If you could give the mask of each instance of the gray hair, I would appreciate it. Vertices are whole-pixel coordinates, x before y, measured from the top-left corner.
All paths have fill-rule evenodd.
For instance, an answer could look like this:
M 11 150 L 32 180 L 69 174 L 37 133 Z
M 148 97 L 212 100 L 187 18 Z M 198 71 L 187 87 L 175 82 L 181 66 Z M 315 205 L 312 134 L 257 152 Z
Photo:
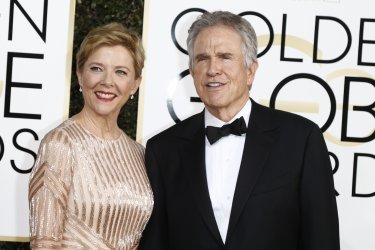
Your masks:
M 248 68 L 253 62 L 257 61 L 257 39 L 256 34 L 253 28 L 249 22 L 244 18 L 240 16 L 227 11 L 215 11 L 213 12 L 208 12 L 204 13 L 197 18 L 193 23 L 189 29 L 188 33 L 187 44 L 187 48 L 189 56 L 189 68 L 193 68 L 193 62 L 194 56 L 193 54 L 195 41 L 200 32 L 207 28 L 219 25 L 223 25 L 231 28 L 235 31 L 242 37 L 243 45 L 243 52 L 245 60 L 245 64 Z

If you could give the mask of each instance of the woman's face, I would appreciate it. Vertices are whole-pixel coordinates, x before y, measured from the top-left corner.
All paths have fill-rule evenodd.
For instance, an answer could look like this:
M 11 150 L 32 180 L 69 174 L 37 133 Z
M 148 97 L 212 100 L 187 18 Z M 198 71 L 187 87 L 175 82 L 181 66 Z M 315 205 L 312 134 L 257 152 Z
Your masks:
M 117 119 L 119 113 L 121 108 L 127 101 L 130 95 L 134 94 L 138 88 L 141 80 L 141 78 L 135 79 L 135 72 L 133 59 L 128 50 L 122 46 L 118 45 L 116 46 L 107 46 L 101 47 L 89 56 L 82 69 L 77 71 L 78 80 L 82 90 L 85 104 L 84 107 L 89 113 L 95 116 L 109 117 Z

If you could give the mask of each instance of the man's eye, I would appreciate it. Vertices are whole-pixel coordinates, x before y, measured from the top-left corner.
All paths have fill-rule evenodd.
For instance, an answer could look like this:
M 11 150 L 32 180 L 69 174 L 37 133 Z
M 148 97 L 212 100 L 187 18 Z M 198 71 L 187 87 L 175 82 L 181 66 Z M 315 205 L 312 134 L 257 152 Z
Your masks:
M 234 58 L 230 55 L 222 55 L 222 59 L 231 59 Z
M 197 62 L 199 62 L 207 60 L 207 57 L 198 57 L 197 60 Z

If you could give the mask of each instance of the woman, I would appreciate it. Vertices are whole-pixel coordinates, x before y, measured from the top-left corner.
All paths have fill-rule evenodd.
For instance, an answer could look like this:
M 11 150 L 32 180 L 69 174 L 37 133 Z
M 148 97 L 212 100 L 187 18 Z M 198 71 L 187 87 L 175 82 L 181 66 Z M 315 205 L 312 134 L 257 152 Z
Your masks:
M 47 134 L 41 142 L 36 162 L 32 172 L 29 187 L 31 242 L 31 248 L 102 249 L 137 249 L 142 232 L 150 216 L 153 205 L 153 197 L 144 166 L 144 148 L 126 135 L 117 125 L 117 119 L 121 108 L 136 92 L 141 81 L 141 73 L 144 63 L 144 51 L 138 36 L 124 28 L 121 24 L 112 23 L 92 30 L 83 41 L 77 54 L 77 75 L 84 100 L 84 106 L 81 112 L 67 120 Z

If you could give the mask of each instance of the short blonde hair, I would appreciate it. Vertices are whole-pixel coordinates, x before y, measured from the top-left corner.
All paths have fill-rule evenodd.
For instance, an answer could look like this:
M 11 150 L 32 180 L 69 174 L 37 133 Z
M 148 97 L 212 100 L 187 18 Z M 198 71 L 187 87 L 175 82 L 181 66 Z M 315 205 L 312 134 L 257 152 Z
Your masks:
M 125 47 L 130 53 L 133 59 L 134 68 L 135 72 L 135 77 L 137 80 L 141 76 L 143 67 L 144 67 L 145 54 L 141 39 L 136 33 L 129 30 L 119 23 L 115 22 L 100 26 L 91 30 L 87 35 L 82 42 L 78 51 L 76 55 L 76 66 L 78 71 L 82 71 L 84 65 L 87 60 L 91 54 L 98 49 L 104 46 L 114 46 L 119 45 Z

